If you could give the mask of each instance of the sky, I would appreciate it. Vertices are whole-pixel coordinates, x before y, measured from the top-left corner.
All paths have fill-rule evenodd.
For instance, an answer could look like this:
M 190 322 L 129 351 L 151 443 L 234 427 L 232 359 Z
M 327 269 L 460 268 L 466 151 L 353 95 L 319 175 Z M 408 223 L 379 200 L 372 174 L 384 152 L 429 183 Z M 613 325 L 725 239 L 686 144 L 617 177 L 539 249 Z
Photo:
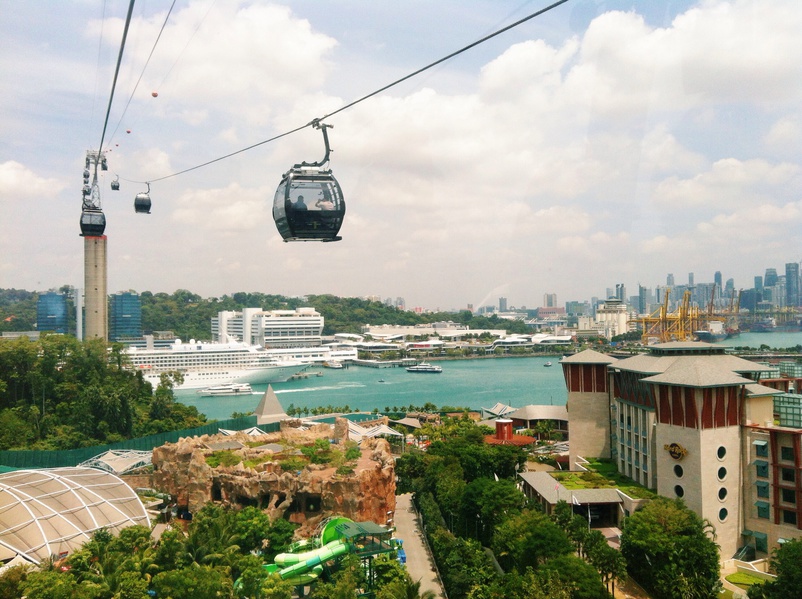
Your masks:
M 496 304 L 504 296 L 510 306 L 541 307 L 545 293 L 557 293 L 558 303 L 600 297 L 621 282 L 633 296 L 639 286 L 663 286 L 670 272 L 681 285 L 692 271 L 697 283 L 712 282 L 716 270 L 740 288 L 752 288 L 754 276 L 802 259 L 802 5 L 797 0 L 659 1 L 571 0 L 328 118 L 332 169 L 343 190 L 347 209 L 339 243 L 284 243 L 272 221 L 272 199 L 283 173 L 297 162 L 320 160 L 325 152 L 321 133 L 309 127 L 188 173 L 172 175 L 288 132 L 337 110 L 549 5 L 547 1 L 497 0 L 332 0 L 273 2 L 254 0 L 178 0 L 159 38 L 171 0 L 140 0 L 135 5 L 103 143 L 109 166 L 99 179 L 108 240 L 108 290 L 168 292 L 184 288 L 209 298 L 246 290 L 291 296 L 327 293 L 347 297 L 405 298 L 407 307 L 448 310 Z M 42 291 L 67 284 L 83 288 L 83 246 L 79 226 L 85 153 L 99 148 L 128 6 L 123 0 L 0 1 L 0 287 Z M 152 214 L 134 214 L 132 203 L 151 181 Z M 117 175 L 122 189 L 109 189 Z

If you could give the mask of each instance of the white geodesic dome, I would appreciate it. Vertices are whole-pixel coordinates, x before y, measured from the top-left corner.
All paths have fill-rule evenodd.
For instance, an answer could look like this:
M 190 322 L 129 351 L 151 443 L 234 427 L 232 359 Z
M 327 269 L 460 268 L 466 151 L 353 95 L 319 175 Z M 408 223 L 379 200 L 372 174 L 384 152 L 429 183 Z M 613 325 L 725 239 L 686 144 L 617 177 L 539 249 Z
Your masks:
M 115 534 L 125 527 L 136 524 L 149 526 L 150 522 L 144 506 L 134 491 L 118 477 L 108 472 L 92 468 L 69 467 L 65 468 L 14 471 L 0 474 L 0 561 L 6 561 L 18 555 L 33 563 L 38 563 L 50 556 L 57 558 L 78 550 L 98 529 L 106 529 Z

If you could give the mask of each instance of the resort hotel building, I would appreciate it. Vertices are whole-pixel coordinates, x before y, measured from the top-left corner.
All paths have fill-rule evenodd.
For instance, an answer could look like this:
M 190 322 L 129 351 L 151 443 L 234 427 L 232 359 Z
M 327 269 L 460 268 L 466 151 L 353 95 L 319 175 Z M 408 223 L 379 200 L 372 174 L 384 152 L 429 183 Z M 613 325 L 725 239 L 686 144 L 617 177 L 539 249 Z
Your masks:
M 223 311 L 211 319 L 213 342 L 223 342 L 235 340 L 268 348 L 308 347 L 321 345 L 324 322 L 324 317 L 313 308 L 302 307 L 295 310 L 277 310 L 265 311 L 259 308 L 246 308 L 241 311 Z
M 571 434 L 569 457 L 571 470 L 582 469 L 583 461 L 590 458 L 609 458 L 616 463 L 618 471 L 663 496 L 683 499 L 689 508 L 714 525 L 722 559 L 734 558 L 751 559 L 767 557 L 776 545 L 802 536 L 802 396 L 788 391 L 800 390 L 802 379 L 780 377 L 778 368 L 727 354 L 722 346 L 695 342 L 672 342 L 650 346 L 647 353 L 619 359 L 589 349 L 561 360 L 568 393 L 567 408 Z

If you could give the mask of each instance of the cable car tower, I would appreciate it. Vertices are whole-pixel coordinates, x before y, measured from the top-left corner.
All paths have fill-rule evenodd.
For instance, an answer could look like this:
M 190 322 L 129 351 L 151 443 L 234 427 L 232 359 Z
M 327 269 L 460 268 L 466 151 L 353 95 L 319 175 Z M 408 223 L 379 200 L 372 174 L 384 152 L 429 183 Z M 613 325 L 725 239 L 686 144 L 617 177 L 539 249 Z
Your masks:
M 104 233 L 106 222 L 101 206 L 97 172 L 99 166 L 103 171 L 108 169 L 105 152 L 89 150 L 86 155 L 85 169 L 83 173 L 82 210 L 80 221 L 81 235 L 84 239 L 85 338 L 95 338 L 108 339 L 107 276 L 107 238 Z M 94 171 L 90 185 L 90 168 Z

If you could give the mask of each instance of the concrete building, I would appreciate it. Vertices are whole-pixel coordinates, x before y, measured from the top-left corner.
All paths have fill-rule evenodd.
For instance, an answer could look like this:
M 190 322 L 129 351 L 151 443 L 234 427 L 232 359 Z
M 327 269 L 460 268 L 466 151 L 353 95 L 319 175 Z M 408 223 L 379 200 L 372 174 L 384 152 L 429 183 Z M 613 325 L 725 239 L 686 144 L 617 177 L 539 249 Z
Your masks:
M 618 471 L 665 497 L 681 497 L 691 509 L 714 525 L 723 560 L 738 555 L 767 557 L 774 545 L 802 535 L 802 397 L 785 393 L 792 386 L 800 389 L 800 380 L 771 378 L 771 367 L 724 353 L 725 349 L 712 344 L 673 342 L 650 347 L 649 353 L 618 359 L 589 350 L 561 360 L 568 391 L 567 405 L 571 435 L 569 458 L 572 470 L 585 458 L 610 458 L 616 462 Z
M 108 310 L 107 287 L 107 237 L 103 235 L 96 236 L 90 235 L 84 235 L 84 262 L 85 316 L 85 339 L 99 338 L 108 341 Z
M 241 311 L 224 311 L 211 319 L 211 324 L 213 341 L 224 342 L 230 339 L 270 348 L 312 347 L 321 345 L 324 317 L 313 308 L 303 307 L 295 310 L 277 310 L 265 311 L 259 308 L 246 308 Z

